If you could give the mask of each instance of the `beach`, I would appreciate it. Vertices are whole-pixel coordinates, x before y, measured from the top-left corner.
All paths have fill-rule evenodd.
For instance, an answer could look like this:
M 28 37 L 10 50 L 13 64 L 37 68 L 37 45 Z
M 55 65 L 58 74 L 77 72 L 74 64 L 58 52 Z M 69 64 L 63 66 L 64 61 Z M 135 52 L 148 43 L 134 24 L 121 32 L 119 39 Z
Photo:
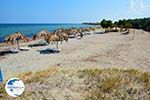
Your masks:
M 27 72 L 34 72 L 50 68 L 73 68 L 73 69 L 96 68 L 104 69 L 108 68 L 129 69 L 136 69 L 140 71 L 144 71 L 149 72 L 150 70 L 150 35 L 149 33 L 142 30 L 135 30 L 135 37 L 133 40 L 133 32 L 132 28 L 130 32 L 128 35 L 124 35 L 119 32 L 113 32 L 105 34 L 93 34 L 93 32 L 89 32 L 92 34 L 84 36 L 82 39 L 71 39 L 67 42 L 64 41 L 63 43 L 59 45 L 61 52 L 57 54 L 40 54 L 37 50 L 42 50 L 46 48 L 53 48 L 57 46 L 49 44 L 48 46 L 31 48 L 30 49 L 29 51 L 22 51 L 16 54 L 11 54 L 3 56 L 0 61 L 2 72 L 3 70 L 4 78 L 6 79 L 12 77 L 17 77 L 19 74 Z M 28 44 L 31 44 L 40 40 L 35 40 L 37 41 L 32 41 L 28 43 L 22 43 L 21 46 L 28 46 Z M 95 31 L 97 32 L 101 32 L 104 30 L 100 29 L 99 29 Z M 9 48 L 6 46 L 2 46 L 0 49 Z
M 150 100 L 150 0 L 93 0 L 46 0 L 1 0 L 0 3 L 0 49 L 0 100 Z

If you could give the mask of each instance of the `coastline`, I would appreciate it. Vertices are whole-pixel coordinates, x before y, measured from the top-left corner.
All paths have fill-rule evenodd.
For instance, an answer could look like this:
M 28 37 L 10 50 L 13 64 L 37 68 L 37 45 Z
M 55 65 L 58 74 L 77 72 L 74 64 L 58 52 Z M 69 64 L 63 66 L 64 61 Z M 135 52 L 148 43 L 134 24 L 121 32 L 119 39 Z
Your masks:
M 32 23 L 17 23 L 19 24 L 15 23 L 6 23 L 4 24 L 0 24 L 0 42 L 3 42 L 5 37 L 6 37 L 18 31 L 22 33 L 26 36 L 30 38 L 39 32 L 43 30 L 48 30 L 46 31 L 52 32 L 60 28 L 70 29 L 71 28 L 86 28 L 92 26 L 90 25 L 85 25 L 78 23 L 36 23 L 38 24 Z

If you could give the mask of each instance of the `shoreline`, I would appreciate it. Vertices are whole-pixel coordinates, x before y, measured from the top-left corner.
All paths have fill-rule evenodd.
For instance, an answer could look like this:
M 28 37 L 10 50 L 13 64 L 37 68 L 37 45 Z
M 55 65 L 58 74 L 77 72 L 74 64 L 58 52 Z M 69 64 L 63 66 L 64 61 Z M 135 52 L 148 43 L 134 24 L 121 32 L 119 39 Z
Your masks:
M 32 37 L 39 32 L 43 30 L 48 30 L 46 31 L 52 32 L 60 28 L 70 29 L 71 28 L 87 28 L 93 26 L 91 25 L 84 25 L 80 23 L 56 23 L 52 24 L 54 23 L 48 24 L 41 23 L 39 24 L 33 24 L 35 23 L 31 24 L 20 24 L 22 23 L 17 24 L 13 23 L 15 24 L 0 24 L 0 34 L 3 34 L 3 36 L 0 35 L 0 42 L 3 42 L 5 38 L 6 37 L 14 33 L 19 31 L 20 32 L 24 34 L 26 36 L 30 38 Z M 10 27 L 10 29 L 8 32 L 8 28 Z M 4 34 L 5 32 L 5 36 Z

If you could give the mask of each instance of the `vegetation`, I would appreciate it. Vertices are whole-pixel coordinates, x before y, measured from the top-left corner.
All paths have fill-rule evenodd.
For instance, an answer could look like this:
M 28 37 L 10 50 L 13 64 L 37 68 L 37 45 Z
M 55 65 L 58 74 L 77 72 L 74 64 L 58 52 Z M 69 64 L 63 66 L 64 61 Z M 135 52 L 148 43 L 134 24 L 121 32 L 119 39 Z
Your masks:
M 19 76 L 25 83 L 29 84 L 30 83 L 37 82 L 41 80 L 41 78 L 44 78 L 42 77 L 46 78 L 53 74 L 55 74 L 57 70 L 55 68 L 51 68 L 51 69 L 40 71 L 33 73 L 34 72 L 29 72 L 19 75 Z
M 113 26 L 113 24 L 111 20 L 107 20 L 103 19 L 100 24 L 102 24 L 100 25 L 104 28 L 108 28 Z
M 110 69 L 98 70 L 88 69 L 90 70 L 85 70 L 81 72 L 84 77 L 86 78 L 86 83 L 90 83 L 88 85 L 89 91 L 88 89 L 89 93 L 85 100 L 134 100 L 138 99 L 147 100 L 150 98 L 149 93 L 150 95 L 150 73 L 143 73 L 136 70 L 124 70 Z M 94 75 L 93 73 L 94 71 Z
M 126 19 L 122 20 L 117 21 L 119 22 L 114 22 L 115 25 L 122 28 L 132 28 L 133 26 L 130 20 L 124 20 Z
M 95 23 L 85 23 L 83 24 L 96 25 L 100 25 L 104 28 L 112 27 L 112 26 L 116 27 L 125 28 L 131 28 L 142 29 L 148 31 L 150 31 L 150 16 L 149 18 L 145 18 L 135 19 L 125 19 L 117 21 L 113 23 L 112 22 L 111 20 L 107 20 L 103 19 L 99 24 L 99 22 Z
M 136 70 L 128 70 L 108 69 L 94 69 L 96 68 L 88 69 L 80 69 L 74 70 L 68 69 L 50 68 L 50 69 L 37 72 L 31 72 L 25 73 L 18 76 L 25 82 L 26 88 L 26 89 L 31 91 L 25 91 L 23 95 L 17 99 L 35 99 L 40 97 L 46 99 L 44 100 L 48 100 L 48 98 L 52 98 L 56 99 L 58 94 L 55 94 L 56 98 L 52 96 L 53 92 L 51 92 L 56 90 L 54 89 L 59 89 L 55 91 L 65 90 L 66 88 L 72 93 L 76 93 L 72 95 L 64 94 L 58 95 L 63 97 L 60 98 L 67 98 L 64 96 L 68 95 L 69 99 L 72 99 L 72 96 L 76 95 L 78 93 L 85 93 L 83 98 L 85 98 L 85 100 L 137 100 L 135 99 L 142 100 L 148 100 L 150 97 L 150 73 L 146 72 L 140 72 Z M 0 92 L 2 95 L 0 99 L 4 99 L 11 100 L 12 98 L 5 93 L 4 86 L 0 86 Z M 31 87 L 35 87 L 34 90 L 31 90 L 30 89 Z M 39 92 L 37 95 L 37 91 Z M 66 92 L 61 91 L 64 93 Z M 47 87 L 42 87 L 45 86 Z M 80 97 L 79 98 L 82 100 Z

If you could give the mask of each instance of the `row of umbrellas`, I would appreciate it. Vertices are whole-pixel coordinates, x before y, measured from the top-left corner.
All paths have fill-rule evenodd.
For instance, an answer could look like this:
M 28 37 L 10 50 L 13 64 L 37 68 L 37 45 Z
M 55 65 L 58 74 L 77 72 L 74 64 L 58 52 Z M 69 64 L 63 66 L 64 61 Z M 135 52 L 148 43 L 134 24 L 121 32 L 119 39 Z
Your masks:
M 75 29 L 77 28 L 65 29 L 61 28 L 53 32 L 48 32 L 47 30 L 43 30 L 35 35 L 33 37 L 34 40 L 37 39 L 47 36 L 49 35 L 47 34 L 58 34 L 56 35 L 64 33 L 68 35 L 71 35 L 83 32 L 92 30 L 95 28 L 87 28 Z
M 56 38 L 57 35 L 57 38 L 60 38 L 64 36 L 65 34 L 65 36 L 68 35 L 68 36 L 74 34 L 81 33 L 87 31 L 94 30 L 94 28 L 85 28 L 75 29 L 77 28 L 66 29 L 60 28 L 62 29 L 59 29 L 53 32 L 48 32 L 47 30 L 43 30 L 32 37 L 32 39 L 30 39 L 24 35 L 24 34 L 20 32 L 16 32 L 13 34 L 5 38 L 4 42 L 13 44 L 17 42 L 18 47 L 19 49 L 19 43 L 20 41 L 27 42 L 31 40 L 34 40 L 44 38 L 42 39 L 48 38 L 52 38 L 52 37 L 54 34 Z

